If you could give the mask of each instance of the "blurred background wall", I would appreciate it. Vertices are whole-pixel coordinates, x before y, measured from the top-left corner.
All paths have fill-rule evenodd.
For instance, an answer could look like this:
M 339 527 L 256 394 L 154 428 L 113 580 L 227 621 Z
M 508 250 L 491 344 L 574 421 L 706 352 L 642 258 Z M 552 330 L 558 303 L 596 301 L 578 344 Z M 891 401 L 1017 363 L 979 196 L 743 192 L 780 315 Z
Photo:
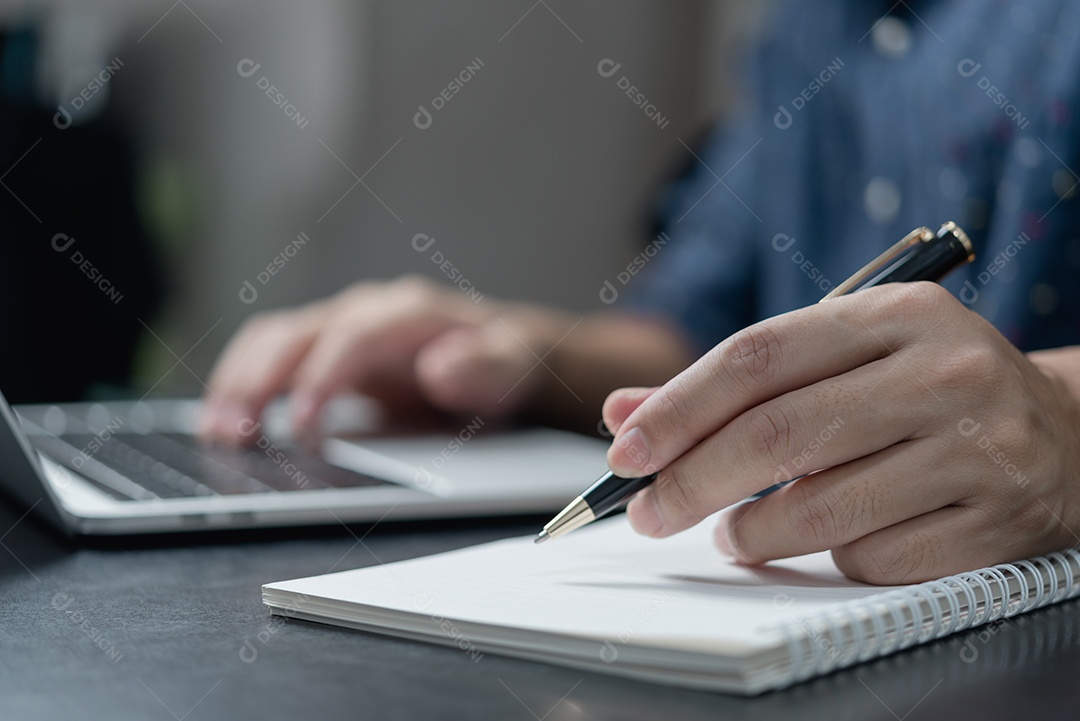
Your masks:
M 31 22 L 42 29 L 37 84 L 45 105 L 70 108 L 76 125 L 103 114 L 119 123 L 135 151 L 135 191 L 148 236 L 158 248 L 166 279 L 164 303 L 139 343 L 136 387 L 166 394 L 198 393 L 216 354 L 247 315 L 325 296 L 357 280 L 417 273 L 446 281 L 448 273 L 486 297 L 512 296 L 582 310 L 600 308 L 599 291 L 649 241 L 650 199 L 660 183 L 690 159 L 685 147 L 732 102 L 731 55 L 754 25 L 758 4 L 745 1 L 546 0 L 443 2 L 432 0 L 73 0 L 45 2 L 4 1 L 1 19 L 8 28 Z M 114 71 L 76 112 L 73 102 L 109 66 Z M 631 82 L 647 100 L 644 109 L 625 93 Z M 413 241 L 421 232 L 435 241 Z

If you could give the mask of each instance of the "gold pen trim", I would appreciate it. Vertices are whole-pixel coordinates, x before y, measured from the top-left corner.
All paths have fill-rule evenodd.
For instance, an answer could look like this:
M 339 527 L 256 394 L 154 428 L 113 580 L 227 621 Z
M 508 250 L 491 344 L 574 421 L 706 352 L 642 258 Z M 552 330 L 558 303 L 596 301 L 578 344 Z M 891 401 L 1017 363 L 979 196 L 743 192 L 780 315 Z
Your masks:
M 595 515 L 582 496 L 579 496 L 545 526 L 534 542 L 539 543 L 562 536 L 595 520 Z
M 923 226 L 915 229 L 823 297 L 820 302 L 844 295 L 865 282 L 881 271 L 897 258 L 901 253 L 921 242 L 932 240 L 935 236 L 932 230 L 928 227 Z M 970 250 L 970 240 L 965 245 Z
M 926 243 L 948 234 L 952 235 L 960 242 L 967 254 L 966 262 L 972 262 L 975 258 L 974 247 L 969 237 L 964 230 L 953 221 L 944 222 L 936 233 L 926 226 L 916 228 L 822 298 L 820 302 L 849 293 L 886 269 L 890 264 L 898 259 L 903 253 L 921 243 Z
M 976 259 L 973 245 L 970 239 L 964 230 L 953 221 L 948 221 L 942 225 L 942 227 L 937 234 L 940 235 L 944 232 L 952 233 L 960 242 L 964 247 L 967 253 L 967 262 L 972 262 Z

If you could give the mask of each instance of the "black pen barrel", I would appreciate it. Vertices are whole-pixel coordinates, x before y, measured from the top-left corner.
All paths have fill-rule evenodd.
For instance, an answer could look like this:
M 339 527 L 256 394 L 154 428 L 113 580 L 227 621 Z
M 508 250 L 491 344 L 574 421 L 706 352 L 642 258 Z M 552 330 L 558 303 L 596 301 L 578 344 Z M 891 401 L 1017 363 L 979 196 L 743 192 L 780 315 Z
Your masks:
M 950 271 L 971 260 L 972 252 L 970 242 L 959 228 L 950 223 L 942 227 L 935 238 L 918 246 L 911 255 L 886 275 L 876 281 L 874 285 L 896 282 L 909 282 L 921 280 L 935 280 L 945 277 Z
M 625 478 L 617 476 L 610 472 L 602 477 L 582 494 L 582 499 L 586 502 L 597 519 L 614 510 L 636 493 L 651 484 L 656 478 L 656 473 L 647 476 L 635 478 Z

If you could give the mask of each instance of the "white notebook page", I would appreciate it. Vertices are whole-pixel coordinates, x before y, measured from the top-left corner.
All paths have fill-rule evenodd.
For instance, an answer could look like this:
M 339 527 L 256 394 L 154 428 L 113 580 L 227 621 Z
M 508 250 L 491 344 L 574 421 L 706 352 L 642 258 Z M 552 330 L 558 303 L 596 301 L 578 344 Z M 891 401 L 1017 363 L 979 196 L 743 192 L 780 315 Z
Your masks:
M 360 604 L 344 616 L 380 626 L 388 617 L 384 610 L 430 619 L 434 631 L 442 618 L 493 627 L 517 628 L 648 647 L 673 648 L 738 656 L 779 644 L 775 628 L 784 621 L 800 621 L 836 603 L 880 593 L 888 589 L 850 581 L 839 572 L 826 552 L 752 568 L 740 567 L 718 553 L 712 543 L 713 518 L 675 537 L 659 540 L 637 536 L 621 515 L 537 546 L 528 536 L 413 560 L 267 585 L 264 589 L 269 599 L 279 591 L 306 596 L 295 603 L 299 610 L 315 608 L 310 604 Z

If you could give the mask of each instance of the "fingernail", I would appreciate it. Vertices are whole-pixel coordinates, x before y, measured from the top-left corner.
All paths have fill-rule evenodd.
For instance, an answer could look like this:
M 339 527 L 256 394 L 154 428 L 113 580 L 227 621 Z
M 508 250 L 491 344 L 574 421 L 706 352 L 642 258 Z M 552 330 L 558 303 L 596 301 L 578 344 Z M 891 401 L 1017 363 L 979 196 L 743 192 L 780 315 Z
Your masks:
M 731 514 L 725 514 L 720 517 L 714 535 L 714 541 L 716 546 L 721 553 L 734 559 L 738 557 L 733 541 L 733 537 L 731 525 Z
M 647 488 L 638 493 L 630 502 L 628 506 L 628 517 L 634 530 L 640 534 L 654 537 L 660 534 L 663 528 L 663 523 L 655 496 L 651 489 Z
M 644 434 L 637 426 L 616 438 L 609 452 L 608 457 L 610 467 L 617 475 L 630 477 L 648 475 L 642 471 L 648 466 L 651 455 L 651 450 Z

